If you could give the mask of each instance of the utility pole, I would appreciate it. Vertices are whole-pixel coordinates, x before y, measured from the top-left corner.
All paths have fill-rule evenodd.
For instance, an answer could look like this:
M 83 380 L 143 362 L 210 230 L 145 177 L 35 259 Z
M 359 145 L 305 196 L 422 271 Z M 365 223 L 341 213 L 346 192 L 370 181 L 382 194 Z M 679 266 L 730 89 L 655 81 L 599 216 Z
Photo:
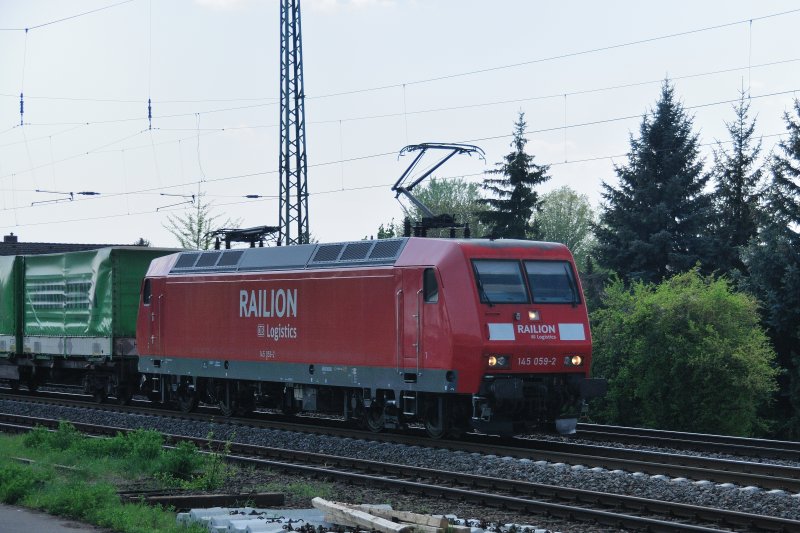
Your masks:
M 280 137 L 280 145 L 279 169 L 280 183 L 279 228 L 278 245 L 304 244 L 309 242 L 306 140 L 305 133 L 304 93 L 300 5 L 300 0 L 281 0 L 281 22 Z

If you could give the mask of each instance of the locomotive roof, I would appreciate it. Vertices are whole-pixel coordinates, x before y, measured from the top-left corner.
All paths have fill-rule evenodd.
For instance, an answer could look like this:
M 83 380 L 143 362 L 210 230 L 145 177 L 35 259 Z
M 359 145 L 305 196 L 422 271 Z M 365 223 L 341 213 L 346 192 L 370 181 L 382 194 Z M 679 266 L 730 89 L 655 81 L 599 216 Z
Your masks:
M 289 270 L 367 265 L 372 266 L 394 264 L 409 239 L 400 238 L 325 244 L 310 244 L 276 247 L 184 252 L 180 254 L 170 269 L 170 274 L 189 274 L 211 272 Z
M 223 272 L 241 272 L 353 267 L 364 266 L 389 266 L 397 264 L 403 251 L 410 242 L 420 245 L 419 252 L 423 253 L 432 246 L 442 249 L 454 247 L 469 248 L 492 248 L 523 247 L 555 251 L 566 250 L 563 244 L 515 240 L 483 240 L 408 238 L 370 240 L 324 244 L 309 244 L 278 247 L 232 249 L 228 250 L 190 251 L 181 252 L 168 268 L 171 275 Z

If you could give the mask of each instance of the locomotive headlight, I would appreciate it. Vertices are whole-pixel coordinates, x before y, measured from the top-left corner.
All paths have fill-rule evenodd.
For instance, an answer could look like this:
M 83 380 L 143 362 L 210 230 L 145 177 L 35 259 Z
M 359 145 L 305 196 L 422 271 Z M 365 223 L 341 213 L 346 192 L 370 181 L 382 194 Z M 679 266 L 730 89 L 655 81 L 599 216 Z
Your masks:
M 531 310 L 528 313 L 529 320 L 533 321 L 537 321 L 540 320 L 540 316 L 539 311 Z
M 583 360 L 582 356 L 578 355 L 574 355 L 572 356 L 566 356 L 564 362 L 566 366 L 581 366 L 583 362 Z
M 502 369 L 509 368 L 510 364 L 510 357 L 505 355 L 490 355 L 487 361 L 488 367 L 494 369 Z

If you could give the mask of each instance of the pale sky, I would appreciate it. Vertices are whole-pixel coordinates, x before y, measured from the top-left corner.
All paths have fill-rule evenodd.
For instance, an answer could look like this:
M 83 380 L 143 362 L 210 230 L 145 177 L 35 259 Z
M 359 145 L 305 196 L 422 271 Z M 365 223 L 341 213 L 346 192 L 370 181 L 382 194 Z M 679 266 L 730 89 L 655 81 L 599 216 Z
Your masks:
M 539 164 L 552 164 L 543 193 L 566 184 L 599 203 L 601 182 L 617 183 L 612 165 L 625 163 L 630 133 L 637 135 L 642 116 L 658 99 L 661 79 L 673 78 L 678 96 L 692 116 L 709 167 L 713 142 L 728 140 L 723 121 L 733 119 L 731 103 L 748 86 L 766 155 L 786 130 L 782 117 L 800 88 L 800 1 L 622 1 L 546 2 L 515 0 L 302 0 L 302 14 L 306 105 L 310 231 L 321 242 L 356 240 L 375 233 L 379 225 L 403 214 L 390 188 L 411 160 L 396 155 L 405 145 L 426 142 L 466 142 L 484 148 L 487 162 L 465 157 L 443 167 L 436 175 L 477 180 L 509 151 L 510 134 L 519 111 L 526 112 L 528 150 Z M 242 227 L 278 224 L 279 1 L 265 0 L 0 0 L 0 227 L 26 241 L 132 243 L 142 236 L 157 246 L 177 245 L 163 226 L 168 216 L 192 208 L 184 201 L 201 190 L 222 218 L 240 219 Z M 20 126 L 19 93 L 24 93 L 24 125 Z M 68 192 L 100 192 L 68 201 Z M 147 119 L 147 98 L 153 101 L 152 130 Z M 254 193 L 268 198 L 247 200 Z

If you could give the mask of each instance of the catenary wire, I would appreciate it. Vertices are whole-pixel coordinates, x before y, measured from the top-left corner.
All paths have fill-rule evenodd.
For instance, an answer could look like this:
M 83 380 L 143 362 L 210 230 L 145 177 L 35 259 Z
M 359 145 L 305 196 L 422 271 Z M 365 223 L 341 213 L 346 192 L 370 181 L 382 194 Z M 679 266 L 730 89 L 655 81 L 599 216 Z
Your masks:
M 123 1 L 88 11 L 76 14 L 66 17 L 39 24 L 26 27 L 10 28 L 0 28 L 0 31 L 27 31 L 37 29 L 58 23 L 81 17 L 101 11 L 109 9 L 132 2 L 134 0 L 123 0 Z
M 629 115 L 579 123 L 555 126 L 549 128 L 529 129 L 524 132 L 526 135 L 559 131 L 565 129 L 592 126 L 641 118 L 644 114 Z M 136 133 L 106 144 L 96 149 L 68 156 L 56 162 L 56 164 L 82 156 L 100 152 L 104 148 L 132 138 L 147 130 L 143 130 Z M 729 99 L 683 107 L 687 110 L 698 109 L 718 105 L 734 103 L 739 99 Z M 507 133 L 498 135 L 467 139 L 458 142 L 469 143 L 507 138 L 513 135 Z M 321 164 L 321 166 L 385 156 L 394 152 L 352 158 L 342 161 L 335 161 Z M 795 93 L 798 89 L 792 89 L 786 91 L 782 91 L 753 96 L 749 99 L 758 99 Z M 47 166 L 53 163 L 46 163 L 24 170 L 5 174 L 0 176 L 0 181 L 12 175 L 18 175 Z M 644 116 L 650 113 L 645 111 Z M 168 142 L 178 142 L 173 140 Z

